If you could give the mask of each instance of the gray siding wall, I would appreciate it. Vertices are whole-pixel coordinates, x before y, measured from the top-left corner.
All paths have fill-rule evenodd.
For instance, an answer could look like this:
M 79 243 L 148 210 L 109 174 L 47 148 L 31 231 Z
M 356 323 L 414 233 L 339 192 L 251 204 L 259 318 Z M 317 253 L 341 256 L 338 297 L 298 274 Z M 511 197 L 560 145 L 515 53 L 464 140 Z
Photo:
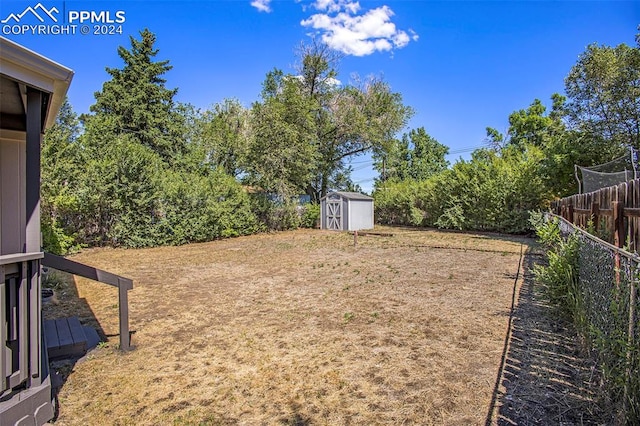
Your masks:
M 349 207 L 350 211 L 349 218 L 349 224 L 348 229 L 353 231 L 360 230 L 373 229 L 374 225 L 373 208 L 373 202 L 368 200 L 349 200 Z
M 25 173 L 25 143 L 12 140 L 0 139 L 0 237 L 1 243 L 0 254 L 6 254 L 19 253 L 23 251 L 25 243 L 26 216 L 25 207 L 26 182 Z
M 349 207 L 349 200 L 344 198 L 342 198 L 342 230 L 350 230 L 349 225 L 349 218 L 350 214 Z

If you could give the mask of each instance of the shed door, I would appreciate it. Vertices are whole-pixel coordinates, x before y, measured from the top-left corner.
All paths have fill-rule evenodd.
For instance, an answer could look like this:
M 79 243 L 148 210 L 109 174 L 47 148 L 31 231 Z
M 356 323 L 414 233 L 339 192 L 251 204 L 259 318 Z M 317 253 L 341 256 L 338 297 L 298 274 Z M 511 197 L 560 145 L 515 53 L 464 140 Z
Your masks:
M 338 197 L 334 198 L 328 198 L 326 205 L 326 229 L 333 230 L 342 230 L 342 206 L 341 199 Z

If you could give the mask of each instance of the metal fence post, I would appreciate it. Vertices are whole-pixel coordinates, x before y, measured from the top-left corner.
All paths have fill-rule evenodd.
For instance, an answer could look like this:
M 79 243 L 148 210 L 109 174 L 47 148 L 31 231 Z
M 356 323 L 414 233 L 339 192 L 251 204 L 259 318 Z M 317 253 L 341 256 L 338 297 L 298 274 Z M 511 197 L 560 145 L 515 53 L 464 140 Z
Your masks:
M 627 363 L 624 393 L 623 409 L 626 415 L 628 413 L 628 409 L 630 393 L 629 389 L 632 376 L 633 350 L 634 352 L 636 314 L 637 292 L 638 276 L 640 272 L 636 263 L 636 267 L 631 275 L 629 283 L 630 287 L 629 292 L 629 318 L 627 342 L 627 348 L 626 359 Z

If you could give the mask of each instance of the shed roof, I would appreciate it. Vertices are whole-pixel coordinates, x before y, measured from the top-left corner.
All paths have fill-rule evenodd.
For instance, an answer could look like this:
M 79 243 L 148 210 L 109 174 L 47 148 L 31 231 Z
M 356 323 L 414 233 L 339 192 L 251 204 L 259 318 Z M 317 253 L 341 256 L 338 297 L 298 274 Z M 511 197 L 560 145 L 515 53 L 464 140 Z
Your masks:
M 323 199 L 327 197 L 332 194 L 337 194 L 344 198 L 352 200 L 360 200 L 373 201 L 373 198 L 367 195 L 360 193 L 356 192 L 338 191 L 334 191 L 329 193 L 323 198 Z

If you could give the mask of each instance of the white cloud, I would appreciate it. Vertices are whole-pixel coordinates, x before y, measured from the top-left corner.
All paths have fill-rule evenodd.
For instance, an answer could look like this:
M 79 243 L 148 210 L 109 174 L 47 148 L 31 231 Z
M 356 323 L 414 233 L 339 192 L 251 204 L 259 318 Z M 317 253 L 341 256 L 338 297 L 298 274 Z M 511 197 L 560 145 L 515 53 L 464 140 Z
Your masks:
M 363 56 L 377 52 L 388 51 L 405 47 L 412 41 L 417 41 L 419 37 L 413 30 L 405 31 L 397 28 L 392 21 L 394 13 L 389 7 L 385 5 L 366 11 L 361 11 L 360 1 L 354 0 L 294 0 L 298 2 L 306 2 L 302 5 L 303 11 L 308 11 L 312 8 L 319 12 L 312 15 L 300 22 L 302 26 L 313 29 L 323 42 L 332 48 L 348 55 Z M 252 0 L 251 5 L 261 12 L 271 13 L 271 0 Z
M 327 85 L 332 86 L 341 86 L 342 84 L 343 83 L 339 80 L 331 77 L 327 79 L 326 78 L 325 82 Z
M 270 6 L 271 0 L 254 0 L 251 2 L 251 6 L 255 7 L 257 9 L 261 12 L 265 12 L 267 13 L 271 12 L 271 10 Z
M 339 11 L 344 10 L 348 11 L 353 14 L 357 13 L 360 9 L 359 2 L 355 1 L 347 0 L 316 0 L 312 6 L 321 11 L 325 11 L 329 13 L 334 13 Z
M 342 86 L 342 82 L 336 78 L 330 77 L 323 80 L 316 80 L 320 83 L 330 87 Z M 300 75 L 296 75 L 291 77 L 295 79 L 302 83 L 304 82 L 304 76 Z
M 300 22 L 302 26 L 313 28 L 320 34 L 323 41 L 332 48 L 347 54 L 357 56 L 363 56 L 371 54 L 377 51 L 390 51 L 396 48 L 404 48 L 411 40 L 417 41 L 418 35 L 410 30 L 411 36 L 404 31 L 398 29 L 391 19 L 395 13 L 387 6 L 383 6 L 370 10 L 363 14 L 357 14 L 360 9 L 359 3 L 346 0 L 317 0 L 313 3 L 315 8 L 326 12 L 312 15 L 307 19 Z

